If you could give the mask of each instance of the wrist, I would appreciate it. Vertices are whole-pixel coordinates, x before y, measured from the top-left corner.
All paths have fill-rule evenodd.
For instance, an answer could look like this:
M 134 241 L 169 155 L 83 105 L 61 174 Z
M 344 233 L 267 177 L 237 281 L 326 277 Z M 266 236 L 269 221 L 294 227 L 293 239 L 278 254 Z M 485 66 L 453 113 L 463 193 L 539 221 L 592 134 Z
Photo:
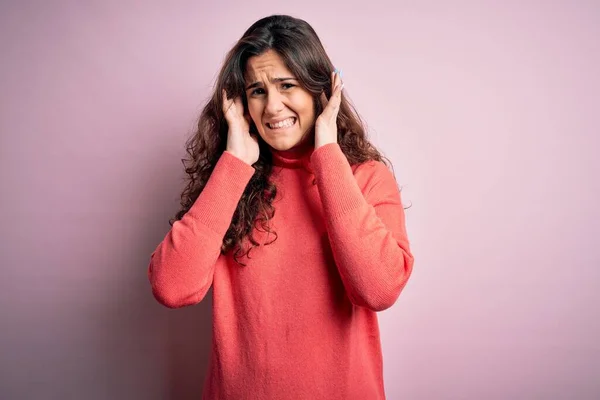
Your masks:
M 226 149 L 225 151 L 238 159 L 251 166 L 253 164 L 244 157 L 237 154 L 233 151 L 229 150 Z
M 337 141 L 333 141 L 332 140 L 328 141 L 320 142 L 315 141 L 315 150 L 328 144 L 337 143 Z

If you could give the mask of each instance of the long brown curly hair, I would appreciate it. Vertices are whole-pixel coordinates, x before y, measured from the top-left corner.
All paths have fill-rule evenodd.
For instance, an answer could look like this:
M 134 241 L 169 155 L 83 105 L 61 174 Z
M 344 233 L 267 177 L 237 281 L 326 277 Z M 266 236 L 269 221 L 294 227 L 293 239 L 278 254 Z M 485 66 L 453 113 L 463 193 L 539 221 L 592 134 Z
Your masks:
M 329 99 L 331 95 L 331 72 L 334 67 L 314 29 L 304 20 L 285 15 L 273 15 L 259 20 L 248 29 L 228 53 L 215 83 L 213 93 L 200 115 L 197 128 L 186 144 L 187 158 L 182 159 L 187 175 L 187 184 L 181 195 L 181 208 L 170 222 L 170 226 L 187 213 L 205 186 L 218 160 L 226 148 L 228 128 L 222 109 L 222 89 L 226 90 L 229 98 L 242 97 L 244 106 L 247 111 L 244 75 L 248 59 L 273 49 L 283 60 L 286 66 L 313 97 L 316 117 L 323 111 L 319 98 L 323 90 Z M 253 165 L 255 171 L 238 204 L 230 225 L 224 237 L 221 249 L 222 255 L 233 249 L 235 261 L 242 266 L 239 257 L 248 256 L 252 248 L 259 246 L 253 235 L 254 227 L 263 231 L 273 233 L 276 241 L 278 235 L 269 228 L 269 220 L 273 218 L 275 210 L 272 204 L 278 189 L 269 179 L 272 169 L 272 155 L 266 142 L 257 134 L 260 148 L 259 160 Z M 359 164 L 370 160 L 383 161 L 390 168 L 391 164 L 367 139 L 365 125 L 351 103 L 343 95 L 337 118 L 338 144 L 351 165 Z M 251 122 L 250 133 L 257 133 L 256 126 Z M 243 243 L 245 239 L 250 242 L 250 246 L 244 249 Z

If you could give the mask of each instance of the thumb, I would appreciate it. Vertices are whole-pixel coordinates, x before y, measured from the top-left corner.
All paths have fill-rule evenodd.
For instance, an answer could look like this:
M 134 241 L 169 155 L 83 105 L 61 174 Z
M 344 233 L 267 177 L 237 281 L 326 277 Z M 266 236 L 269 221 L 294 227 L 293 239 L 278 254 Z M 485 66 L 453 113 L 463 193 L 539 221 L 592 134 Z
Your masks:
M 233 103 L 231 99 L 228 99 L 226 90 L 224 88 L 222 91 L 222 105 L 221 103 L 222 108 L 222 112 L 226 119 L 227 120 L 229 121 L 229 111 Z
M 248 125 L 250 133 L 253 133 L 253 126 L 254 128 L 254 133 L 256 133 L 256 128 L 253 120 L 251 116 L 246 112 L 244 115 L 244 117 Z

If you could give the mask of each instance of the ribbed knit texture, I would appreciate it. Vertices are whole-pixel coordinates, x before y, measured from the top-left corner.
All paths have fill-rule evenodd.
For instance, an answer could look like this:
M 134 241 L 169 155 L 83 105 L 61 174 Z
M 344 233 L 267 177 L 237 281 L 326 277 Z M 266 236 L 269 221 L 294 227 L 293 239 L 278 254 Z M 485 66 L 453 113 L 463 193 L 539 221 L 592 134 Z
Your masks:
M 202 399 L 253 400 L 291 399 L 364 400 L 385 399 L 383 382 L 382 359 L 377 312 L 388 308 L 394 304 L 412 272 L 413 260 L 405 228 L 404 212 L 398 188 L 392 174 L 383 163 L 372 161 L 351 167 L 337 143 L 315 149 L 305 148 L 298 151 L 274 152 L 274 171 L 271 178 L 278 188 L 271 228 L 278 236 L 273 243 L 255 248 L 241 260 L 247 266 L 243 267 L 234 262 L 231 254 L 220 255 L 222 241 L 243 192 L 255 169 L 226 151 L 221 156 L 205 188 L 187 214 L 175 224 L 152 254 L 148 274 L 155 298 L 167 307 L 175 308 L 195 304 L 202 301 L 212 284 L 213 290 L 213 334 L 211 358 Z M 256 230 L 255 236 L 260 243 L 270 242 L 275 235 Z

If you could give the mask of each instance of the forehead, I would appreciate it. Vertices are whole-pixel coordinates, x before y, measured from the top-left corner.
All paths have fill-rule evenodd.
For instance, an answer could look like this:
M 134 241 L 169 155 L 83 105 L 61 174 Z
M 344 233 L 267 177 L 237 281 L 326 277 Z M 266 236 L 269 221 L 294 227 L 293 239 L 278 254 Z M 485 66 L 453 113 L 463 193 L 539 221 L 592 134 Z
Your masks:
M 249 58 L 246 67 L 245 75 L 247 81 L 261 80 L 264 78 L 275 78 L 284 76 L 289 77 L 294 76 L 286 66 L 283 60 L 279 54 L 271 49 L 262 54 Z

